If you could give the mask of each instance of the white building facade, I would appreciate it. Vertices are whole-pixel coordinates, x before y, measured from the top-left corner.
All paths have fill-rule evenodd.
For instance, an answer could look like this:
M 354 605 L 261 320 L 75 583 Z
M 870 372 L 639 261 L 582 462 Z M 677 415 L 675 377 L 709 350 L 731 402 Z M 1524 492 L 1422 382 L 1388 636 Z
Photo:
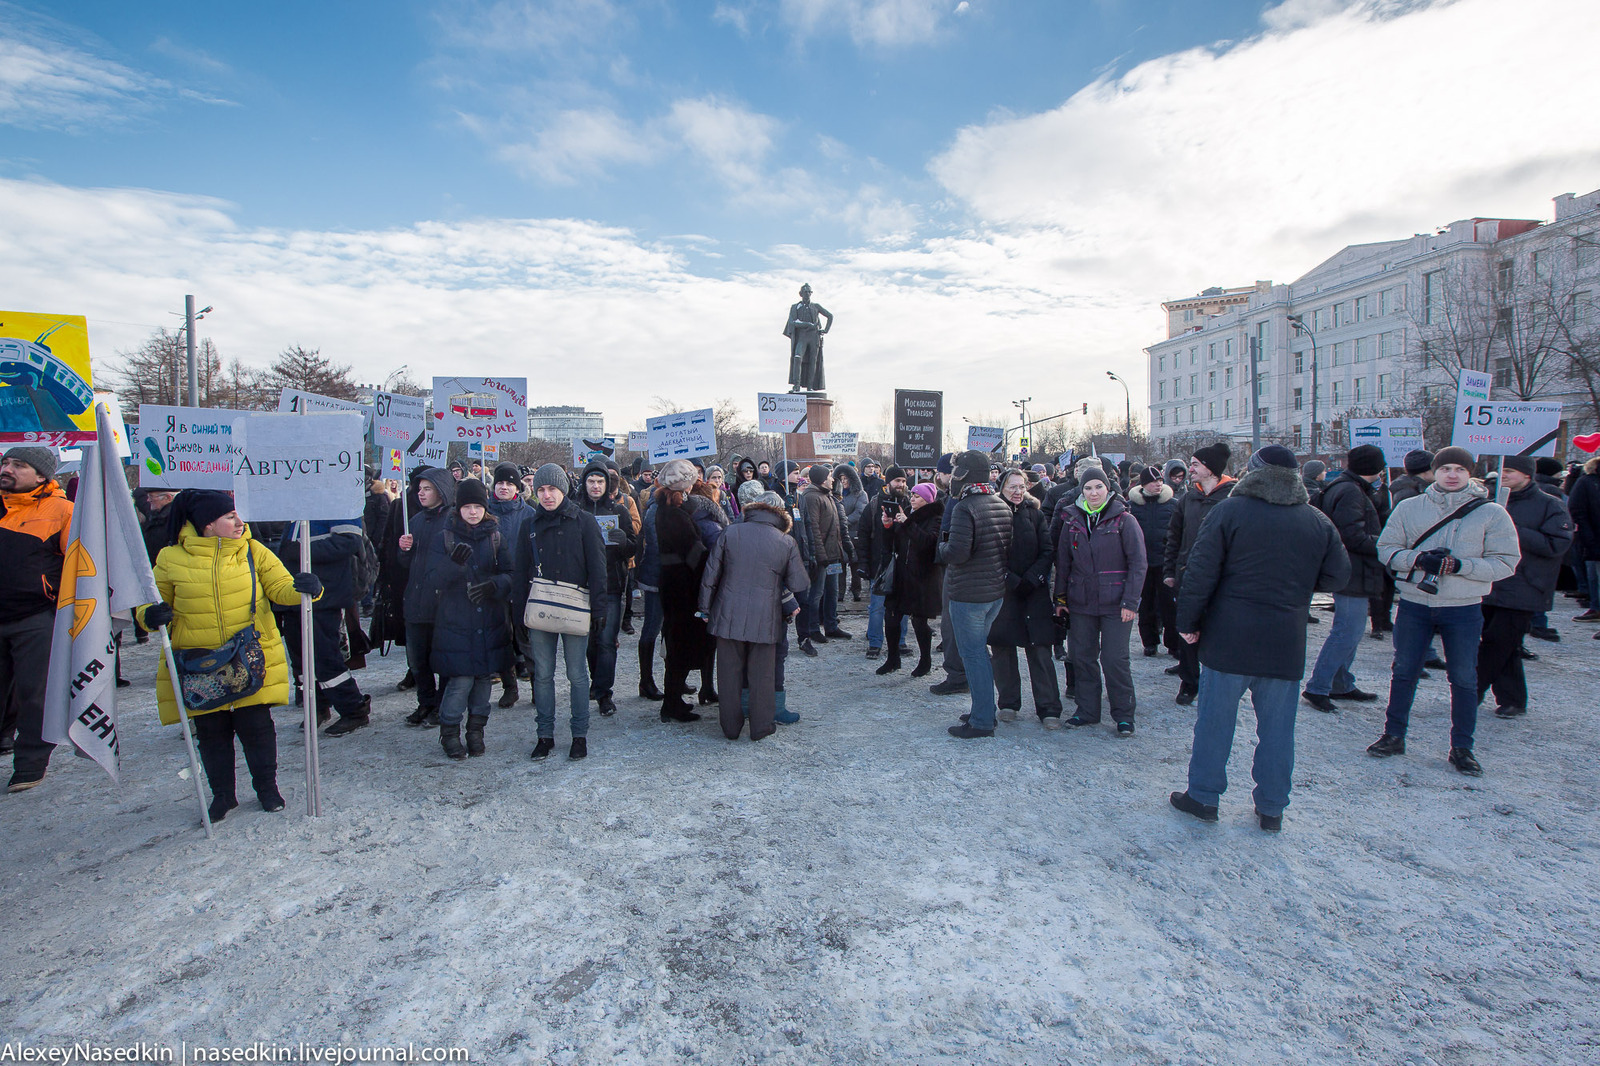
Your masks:
M 1290 284 L 1209 289 L 1194 297 L 1166 302 L 1169 337 L 1148 348 L 1150 437 L 1171 455 L 1199 440 L 1229 439 L 1248 445 L 1252 437 L 1252 339 L 1259 348 L 1254 373 L 1262 440 L 1286 443 L 1302 454 L 1336 454 L 1348 447 L 1343 425 L 1351 418 L 1421 413 L 1421 408 L 1453 402 L 1455 376 L 1463 364 L 1495 373 L 1495 398 L 1562 401 L 1570 433 L 1594 428 L 1600 380 L 1573 374 L 1573 350 L 1590 357 L 1600 334 L 1594 298 L 1600 291 L 1600 192 L 1556 198 L 1554 221 L 1475 219 L 1457 221 L 1434 234 L 1345 248 Z
M 546 406 L 528 408 L 529 439 L 557 442 L 569 442 L 580 437 L 595 439 L 604 437 L 603 416 L 601 412 L 591 412 L 580 406 Z

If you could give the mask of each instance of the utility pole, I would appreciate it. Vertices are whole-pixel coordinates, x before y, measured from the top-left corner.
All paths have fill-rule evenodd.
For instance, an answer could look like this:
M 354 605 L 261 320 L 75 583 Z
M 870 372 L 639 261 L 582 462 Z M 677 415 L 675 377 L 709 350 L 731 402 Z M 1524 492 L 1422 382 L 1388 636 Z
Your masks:
M 1131 450 L 1131 393 L 1125 380 L 1113 372 L 1106 371 L 1108 377 L 1119 382 L 1124 387 L 1125 393 L 1125 447 L 1124 461 L 1132 463 Z
M 188 407 L 200 407 L 198 395 L 198 374 L 194 333 L 195 317 L 195 299 L 193 295 L 186 295 L 185 299 L 187 372 L 188 392 Z
M 1312 347 L 1312 385 L 1310 434 L 1311 448 L 1310 457 L 1315 458 L 1318 450 L 1318 435 L 1319 426 L 1317 420 L 1319 381 L 1319 363 L 1315 333 L 1304 325 L 1302 317 L 1291 315 L 1286 318 L 1297 333 L 1304 333 L 1310 340 Z

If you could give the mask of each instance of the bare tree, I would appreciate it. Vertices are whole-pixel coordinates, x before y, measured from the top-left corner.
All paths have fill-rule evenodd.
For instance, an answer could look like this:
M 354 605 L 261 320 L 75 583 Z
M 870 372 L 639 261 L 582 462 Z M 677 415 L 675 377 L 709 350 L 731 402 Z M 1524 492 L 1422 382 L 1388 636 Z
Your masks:
M 426 397 L 431 396 L 431 387 L 426 387 L 417 382 L 410 374 L 408 370 L 402 370 L 394 376 L 392 383 L 386 391 L 402 395 L 418 397 Z
M 225 378 L 220 355 L 210 338 L 199 341 L 196 352 L 197 375 L 200 393 L 198 397 L 187 397 L 187 349 L 181 332 L 159 329 L 135 350 L 117 352 L 118 360 L 110 369 L 115 389 L 127 412 L 134 413 L 141 403 L 176 406 L 229 406 L 216 395 Z
M 275 390 L 287 388 L 353 401 L 357 398 L 357 386 L 352 377 L 350 364 L 341 365 L 322 355 L 319 349 L 306 350 L 301 345 L 291 345 L 281 352 L 267 372 L 266 382 Z
M 1509 258 L 1491 262 L 1488 258 L 1469 259 L 1425 275 L 1423 300 L 1410 311 L 1416 328 L 1424 371 L 1439 370 L 1453 380 L 1464 369 L 1493 373 L 1494 387 L 1524 401 L 1559 392 L 1568 377 L 1561 328 L 1561 273 L 1547 270 L 1541 278 L 1538 270 Z

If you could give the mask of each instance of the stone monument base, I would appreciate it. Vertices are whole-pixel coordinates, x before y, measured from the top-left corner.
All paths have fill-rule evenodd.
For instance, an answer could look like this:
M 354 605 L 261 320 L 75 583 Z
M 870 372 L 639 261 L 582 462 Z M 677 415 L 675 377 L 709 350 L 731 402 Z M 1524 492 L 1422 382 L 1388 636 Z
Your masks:
M 812 432 L 831 432 L 831 410 L 834 405 L 825 392 L 807 392 L 807 413 L 806 428 L 804 432 L 784 434 L 789 460 L 809 462 L 822 458 L 816 454 Z

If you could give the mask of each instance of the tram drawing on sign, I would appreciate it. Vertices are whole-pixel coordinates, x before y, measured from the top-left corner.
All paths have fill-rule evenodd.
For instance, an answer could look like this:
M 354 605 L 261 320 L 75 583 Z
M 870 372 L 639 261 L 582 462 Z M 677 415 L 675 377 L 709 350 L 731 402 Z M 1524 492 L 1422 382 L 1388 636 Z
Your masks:
M 0 396 L 8 388 L 18 390 L 22 395 L 11 402 L 0 402 L 0 432 L 72 432 L 78 428 L 72 418 L 89 411 L 94 401 L 93 388 L 72 367 L 54 355 L 44 340 L 67 323 L 61 321 L 32 341 L 11 337 L 0 337 Z
M 464 422 L 493 420 L 499 416 L 498 400 L 494 395 L 482 393 L 457 393 L 450 397 L 449 404 L 452 414 Z

